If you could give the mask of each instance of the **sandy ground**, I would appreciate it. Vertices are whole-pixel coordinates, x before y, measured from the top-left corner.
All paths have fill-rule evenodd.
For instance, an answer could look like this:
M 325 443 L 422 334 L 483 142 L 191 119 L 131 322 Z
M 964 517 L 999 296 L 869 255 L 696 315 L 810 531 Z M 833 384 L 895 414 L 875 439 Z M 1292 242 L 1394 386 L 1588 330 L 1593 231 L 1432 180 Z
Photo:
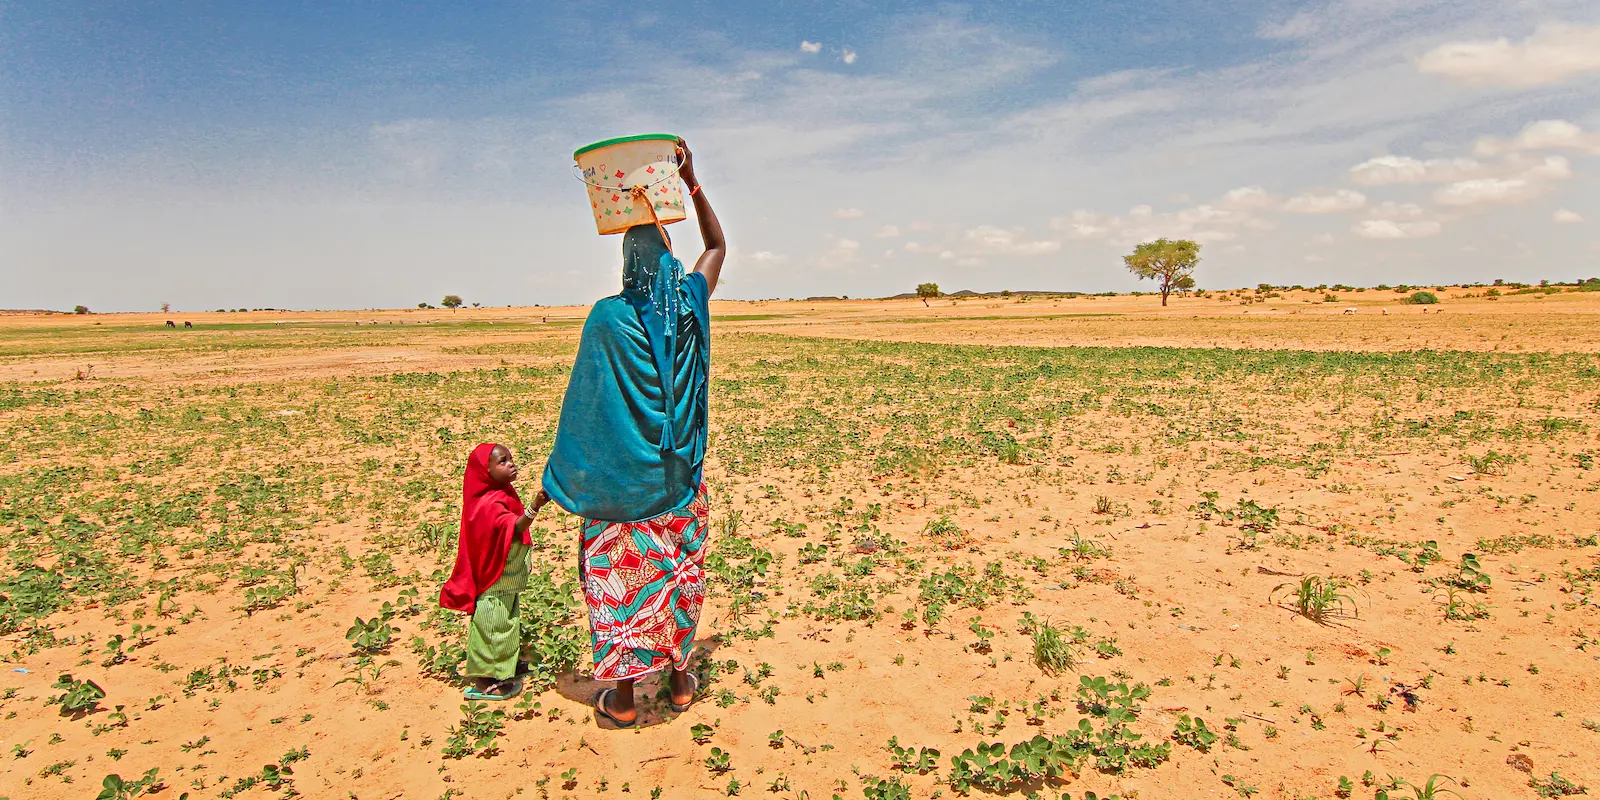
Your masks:
M 208 554 L 128 564 L 140 580 L 189 580 L 175 596 L 69 607 L 48 618 L 55 644 L 27 653 L 21 631 L 0 675 L 0 798 L 94 797 L 108 772 L 131 778 L 158 767 L 162 797 L 284 796 L 372 798 L 651 797 L 863 797 L 866 776 L 903 781 L 911 797 L 951 796 L 950 757 L 978 744 L 1064 733 L 1083 715 L 1071 700 L 1080 675 L 1124 676 L 1154 689 L 1133 728 L 1160 742 L 1186 714 L 1236 738 L 1201 752 L 1178 743 L 1161 766 L 1111 773 L 1086 765 L 1064 783 L 1016 785 L 1006 791 L 1164 797 L 1332 798 L 1341 775 L 1366 799 L 1391 778 L 1419 783 L 1441 773 L 1464 798 L 1536 797 L 1530 777 L 1600 784 L 1600 641 L 1594 589 L 1600 482 L 1574 455 L 1598 450 L 1592 426 L 1600 385 L 1583 381 L 1496 394 L 1440 388 L 1394 398 L 1264 403 L 1239 386 L 1239 412 L 1275 430 L 1266 441 L 1232 444 L 1224 437 L 1168 445 L 1110 406 L 1018 462 L 887 470 L 860 463 L 737 471 L 728 452 L 710 457 L 716 531 L 736 530 L 782 557 L 751 618 L 730 619 L 728 595 L 713 592 L 700 643 L 723 668 L 713 695 L 679 715 L 651 702 L 635 731 L 599 728 L 585 705 L 595 686 L 579 669 L 508 722 L 492 753 L 448 760 L 439 749 L 461 714 L 458 688 L 424 674 L 405 645 L 424 617 L 397 617 L 398 636 L 375 677 L 360 667 L 344 631 L 395 595 L 333 556 L 389 550 L 397 574 L 440 568 L 435 555 L 384 544 L 389 500 L 360 506 L 239 552 L 238 559 L 272 561 L 273 546 L 309 554 L 295 602 L 248 616 L 240 611 L 237 574 L 195 585 Z M 402 374 L 558 368 L 569 361 L 584 308 L 421 311 L 0 317 L 0 383 L 0 390 L 78 393 L 74 404 L 0 410 L 13 438 L 32 440 L 99 413 L 123 415 L 225 395 L 291 415 L 327 383 Z M 1399 304 L 1394 293 L 1358 292 L 1332 305 L 1306 293 L 1256 303 L 1177 297 L 1163 310 L 1154 297 L 941 301 L 715 302 L 720 380 L 760 383 L 766 334 L 882 341 L 1036 346 L 1584 354 L 1600 352 L 1600 293 L 1461 299 L 1450 289 L 1438 311 Z M 1420 418 L 1481 411 L 1500 423 L 1583 420 L 1515 446 L 1515 468 L 1474 474 L 1457 450 L 1431 439 L 1325 450 L 1333 434 L 1312 433 L 1334 416 Z M 904 555 L 875 566 L 881 619 L 851 621 L 799 612 L 819 578 L 861 558 L 844 540 L 823 563 L 800 563 L 830 521 L 874 527 L 904 543 Z M 952 608 L 940 625 L 902 620 L 928 570 L 996 563 L 1018 581 L 982 608 Z M 1024 612 L 1114 643 L 1098 654 L 1085 643 L 1075 669 L 1056 676 L 1035 666 Z M 1344 578 L 1353 611 L 1318 625 L 1277 602 L 1274 589 L 1308 574 Z M 1240 524 L 1190 511 L 1205 490 L 1278 508 L 1281 521 L 1252 548 Z M 1493 588 L 1462 597 L 1493 609 L 1485 618 L 1446 619 L 1447 579 L 1467 551 L 1480 552 Z M 83 718 L 56 714 L 50 682 L 66 671 L 107 686 L 108 698 Z M 715 400 L 716 442 L 737 440 L 736 423 L 779 424 L 785 412 L 725 394 Z M 177 442 L 104 440 L 85 445 L 87 462 L 134 470 Z M 260 471 L 340 462 L 340 454 L 255 447 Z M 943 753 L 929 774 L 893 770 L 888 739 Z M 69 460 L 17 445 L 0 476 L 26 476 Z M 789 400 L 849 418 L 851 410 L 829 402 L 825 370 Z M 571 563 L 570 518 L 552 517 L 549 563 Z M 125 662 L 103 666 L 106 639 L 144 621 Z M 443 476 L 423 516 L 449 523 L 456 488 Z M 245 780 L 303 746 L 290 783 Z M 559 376 L 528 390 L 543 425 L 559 401 Z M 1334 453 L 1318 471 L 1266 462 L 1268 455 Z M 946 550 L 928 530 L 943 517 L 965 532 L 967 546 Z M 385 395 L 364 402 L 339 388 L 349 413 L 382 420 Z M 1072 532 L 1102 544 L 1106 558 L 1063 555 Z M 1431 539 L 1443 561 L 1414 569 L 1400 557 Z M 418 451 L 408 474 L 449 474 L 449 461 Z M 208 467 L 166 477 L 171 491 L 197 488 Z M 193 676 L 228 664 L 236 689 Z M 12 513 L 13 543 L 45 542 Z M 1256 467 L 1219 467 L 1223 452 L 1264 459 Z M 10 483 L 0 512 L 22 508 L 21 483 Z M 731 753 L 731 771 L 707 767 L 712 746 Z M 771 621 L 771 637 L 726 636 Z M 410 465 L 409 450 L 366 449 Z M 697 723 L 714 729 L 706 745 L 690 738 Z M 775 348 L 783 358 L 805 358 L 804 345 Z M 164 319 L 194 322 L 197 330 L 164 330 Z M 415 584 L 426 602 L 438 585 L 424 577 Z M 1420 699 L 1414 708 L 1398 699 L 1402 683 Z M 780 525 L 803 522 L 807 533 L 789 537 Z M 972 621 L 994 635 L 980 647 Z

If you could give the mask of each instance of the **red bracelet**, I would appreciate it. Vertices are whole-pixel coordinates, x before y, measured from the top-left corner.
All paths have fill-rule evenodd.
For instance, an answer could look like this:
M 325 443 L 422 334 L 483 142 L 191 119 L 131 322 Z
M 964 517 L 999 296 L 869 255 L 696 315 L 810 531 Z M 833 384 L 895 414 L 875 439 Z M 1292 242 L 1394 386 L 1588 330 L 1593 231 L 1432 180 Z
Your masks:
M 690 191 L 689 194 L 692 197 L 698 193 L 702 189 L 701 185 L 697 183 Z

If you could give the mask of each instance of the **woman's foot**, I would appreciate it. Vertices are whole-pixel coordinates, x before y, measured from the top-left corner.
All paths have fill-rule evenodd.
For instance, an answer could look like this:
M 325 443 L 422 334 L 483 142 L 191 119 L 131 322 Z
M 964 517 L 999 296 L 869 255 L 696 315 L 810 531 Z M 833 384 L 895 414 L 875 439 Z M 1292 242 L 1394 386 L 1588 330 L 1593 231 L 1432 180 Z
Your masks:
M 698 689 L 698 679 L 686 670 L 674 670 L 670 672 L 668 680 L 668 689 L 670 693 L 670 703 L 674 711 L 682 712 L 691 704 Z
M 626 694 L 613 688 L 601 689 L 596 695 L 592 704 L 598 718 L 604 717 L 620 728 L 630 727 L 637 721 L 637 711 L 632 701 L 631 684 Z

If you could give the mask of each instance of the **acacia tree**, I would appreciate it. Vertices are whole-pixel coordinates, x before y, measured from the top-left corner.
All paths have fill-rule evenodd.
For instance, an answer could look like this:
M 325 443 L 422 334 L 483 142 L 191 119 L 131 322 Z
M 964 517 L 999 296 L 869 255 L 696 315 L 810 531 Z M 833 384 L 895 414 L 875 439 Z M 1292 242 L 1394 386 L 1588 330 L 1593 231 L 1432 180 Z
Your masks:
M 943 295 L 937 283 L 929 282 L 920 284 L 916 288 L 916 295 L 927 305 L 929 299 L 935 299 Z
M 1173 290 L 1194 286 L 1192 274 L 1200 259 L 1200 245 L 1192 240 L 1171 240 L 1164 238 L 1138 244 L 1130 255 L 1123 256 L 1126 267 L 1141 279 L 1154 279 L 1159 281 L 1159 289 L 1163 306 L 1167 305 L 1168 297 Z
M 441 305 L 452 310 L 460 307 L 464 303 L 459 295 L 451 295 L 446 295 L 442 300 Z

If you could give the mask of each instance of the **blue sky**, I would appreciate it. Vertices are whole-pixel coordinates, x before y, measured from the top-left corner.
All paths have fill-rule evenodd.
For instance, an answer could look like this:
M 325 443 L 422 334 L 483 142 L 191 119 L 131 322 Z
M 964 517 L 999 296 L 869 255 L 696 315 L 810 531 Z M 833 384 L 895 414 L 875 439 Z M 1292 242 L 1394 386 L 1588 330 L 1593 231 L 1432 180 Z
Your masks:
M 616 290 L 618 241 L 595 236 L 569 158 L 574 146 L 613 135 L 666 129 L 689 137 L 734 247 L 721 297 L 893 294 L 930 279 L 948 288 L 1135 289 L 1118 256 L 1145 237 L 1193 237 L 1205 244 L 1201 286 L 1584 278 L 1599 271 L 1600 5 L 1564 0 L 1507 3 L 1358 0 L 1232 3 L 992 3 L 979 5 L 841 2 L 626 4 L 392 3 L 0 3 L 0 306 L 114 309 L 253 307 L 405 307 L 452 292 L 484 304 L 585 303 Z

